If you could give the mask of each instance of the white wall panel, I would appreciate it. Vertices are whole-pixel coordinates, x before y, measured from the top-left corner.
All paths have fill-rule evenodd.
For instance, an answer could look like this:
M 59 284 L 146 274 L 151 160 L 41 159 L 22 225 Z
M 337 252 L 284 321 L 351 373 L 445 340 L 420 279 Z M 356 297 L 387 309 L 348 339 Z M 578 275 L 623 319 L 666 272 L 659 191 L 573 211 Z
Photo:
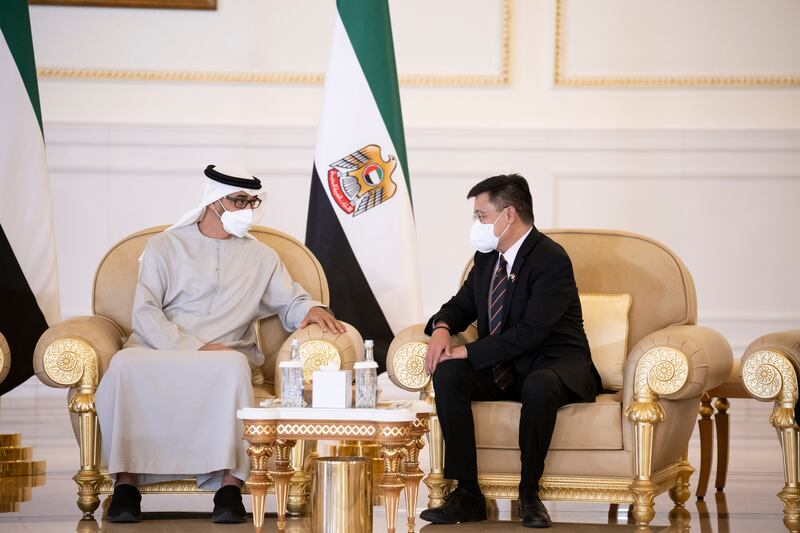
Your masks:
M 564 76 L 640 76 L 653 77 L 676 76 L 800 76 L 800 54 L 786 52 L 800 49 L 800 35 L 796 30 L 800 14 L 800 3 L 792 0 L 691 0 L 608 0 L 562 0 Z

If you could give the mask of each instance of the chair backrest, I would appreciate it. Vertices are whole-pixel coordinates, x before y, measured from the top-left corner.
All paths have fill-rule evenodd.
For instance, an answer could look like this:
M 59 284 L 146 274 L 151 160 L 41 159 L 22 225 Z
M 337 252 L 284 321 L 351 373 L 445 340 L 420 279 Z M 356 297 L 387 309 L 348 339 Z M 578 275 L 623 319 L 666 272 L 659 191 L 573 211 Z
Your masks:
M 629 317 L 628 350 L 632 349 L 644 336 L 657 330 L 672 325 L 696 324 L 697 315 L 695 287 L 691 275 L 681 260 L 665 246 L 650 238 L 631 233 L 612 230 L 566 229 L 549 229 L 542 232 L 564 247 L 571 259 L 578 289 L 583 293 L 627 293 L 631 295 L 632 301 Z M 471 260 L 462 275 L 462 284 L 472 265 Z
M 93 313 L 111 319 L 129 336 L 131 330 L 131 313 L 139 266 L 138 259 L 141 255 L 149 238 L 165 229 L 169 226 L 159 226 L 140 231 L 129 236 L 114 245 L 101 260 L 95 275 L 93 291 Z M 327 305 L 329 301 L 329 291 L 326 276 L 320 264 L 308 248 L 291 236 L 270 228 L 254 226 L 250 233 L 277 252 L 294 281 L 300 283 L 312 298 Z M 258 327 L 259 345 L 266 358 L 264 369 L 271 376 L 275 356 L 289 335 L 283 328 L 277 315 L 260 320 Z

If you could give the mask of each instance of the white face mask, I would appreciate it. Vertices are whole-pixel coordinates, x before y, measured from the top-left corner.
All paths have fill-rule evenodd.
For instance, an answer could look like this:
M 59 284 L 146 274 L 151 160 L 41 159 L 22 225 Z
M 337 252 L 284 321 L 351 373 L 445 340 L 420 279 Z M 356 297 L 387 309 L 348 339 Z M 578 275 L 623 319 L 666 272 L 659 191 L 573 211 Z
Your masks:
M 223 225 L 223 229 L 228 233 L 240 237 L 244 237 L 250 230 L 253 224 L 257 222 L 260 217 L 260 211 L 254 213 L 255 210 L 247 208 L 235 211 L 229 211 L 225 209 L 221 201 L 217 201 L 224 211 L 220 218 Z
M 507 226 L 499 236 L 495 236 L 494 231 L 494 226 L 500 218 L 507 208 L 506 207 L 498 216 L 492 224 L 484 224 L 477 220 L 473 223 L 470 232 L 470 241 L 472 245 L 478 252 L 487 253 L 495 251 L 500 239 L 510 226 Z

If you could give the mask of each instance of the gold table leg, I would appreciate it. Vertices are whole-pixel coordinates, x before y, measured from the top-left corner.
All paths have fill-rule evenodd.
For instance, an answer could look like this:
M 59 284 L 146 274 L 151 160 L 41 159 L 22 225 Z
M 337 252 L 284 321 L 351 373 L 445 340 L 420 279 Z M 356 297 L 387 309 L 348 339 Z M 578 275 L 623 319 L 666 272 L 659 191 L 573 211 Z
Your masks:
M 404 470 L 401 476 L 404 483 L 406 494 L 407 520 L 408 532 L 413 533 L 415 529 L 416 506 L 418 498 L 419 485 L 424 475 L 423 471 L 419 467 L 419 452 L 424 446 L 424 442 L 421 435 L 417 435 L 405 446 L 406 458 L 404 464 Z
M 286 440 L 280 439 L 275 441 L 275 470 L 268 471 L 274 481 L 277 504 L 277 527 L 279 531 L 284 531 L 286 526 L 286 507 L 288 495 L 290 478 L 294 475 L 294 470 L 291 464 L 291 451 L 296 442 L 295 440 Z
M 384 505 L 386 516 L 388 533 L 395 533 L 397 509 L 398 510 L 400 492 L 404 488 L 405 484 L 400 477 L 400 465 L 405 448 L 403 444 L 395 443 L 382 443 L 381 454 L 384 459 L 385 469 L 384 476 L 379 485 L 383 491 L 384 497 Z
M 265 502 L 267 494 L 269 482 L 269 474 L 267 471 L 267 464 L 268 460 L 273 454 L 273 444 L 249 444 L 247 451 L 251 464 L 250 474 L 246 482 L 247 485 L 250 490 L 253 504 L 252 511 L 255 530 L 259 533 L 263 526 L 265 507 Z

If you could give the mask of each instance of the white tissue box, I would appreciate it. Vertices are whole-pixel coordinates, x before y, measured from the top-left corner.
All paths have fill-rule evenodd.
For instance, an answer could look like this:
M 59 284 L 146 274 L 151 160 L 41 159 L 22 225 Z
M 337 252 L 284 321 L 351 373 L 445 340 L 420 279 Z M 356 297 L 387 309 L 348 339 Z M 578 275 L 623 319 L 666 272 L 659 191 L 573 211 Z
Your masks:
M 312 407 L 317 408 L 348 408 L 352 407 L 352 370 L 321 370 L 313 373 L 312 400 Z

